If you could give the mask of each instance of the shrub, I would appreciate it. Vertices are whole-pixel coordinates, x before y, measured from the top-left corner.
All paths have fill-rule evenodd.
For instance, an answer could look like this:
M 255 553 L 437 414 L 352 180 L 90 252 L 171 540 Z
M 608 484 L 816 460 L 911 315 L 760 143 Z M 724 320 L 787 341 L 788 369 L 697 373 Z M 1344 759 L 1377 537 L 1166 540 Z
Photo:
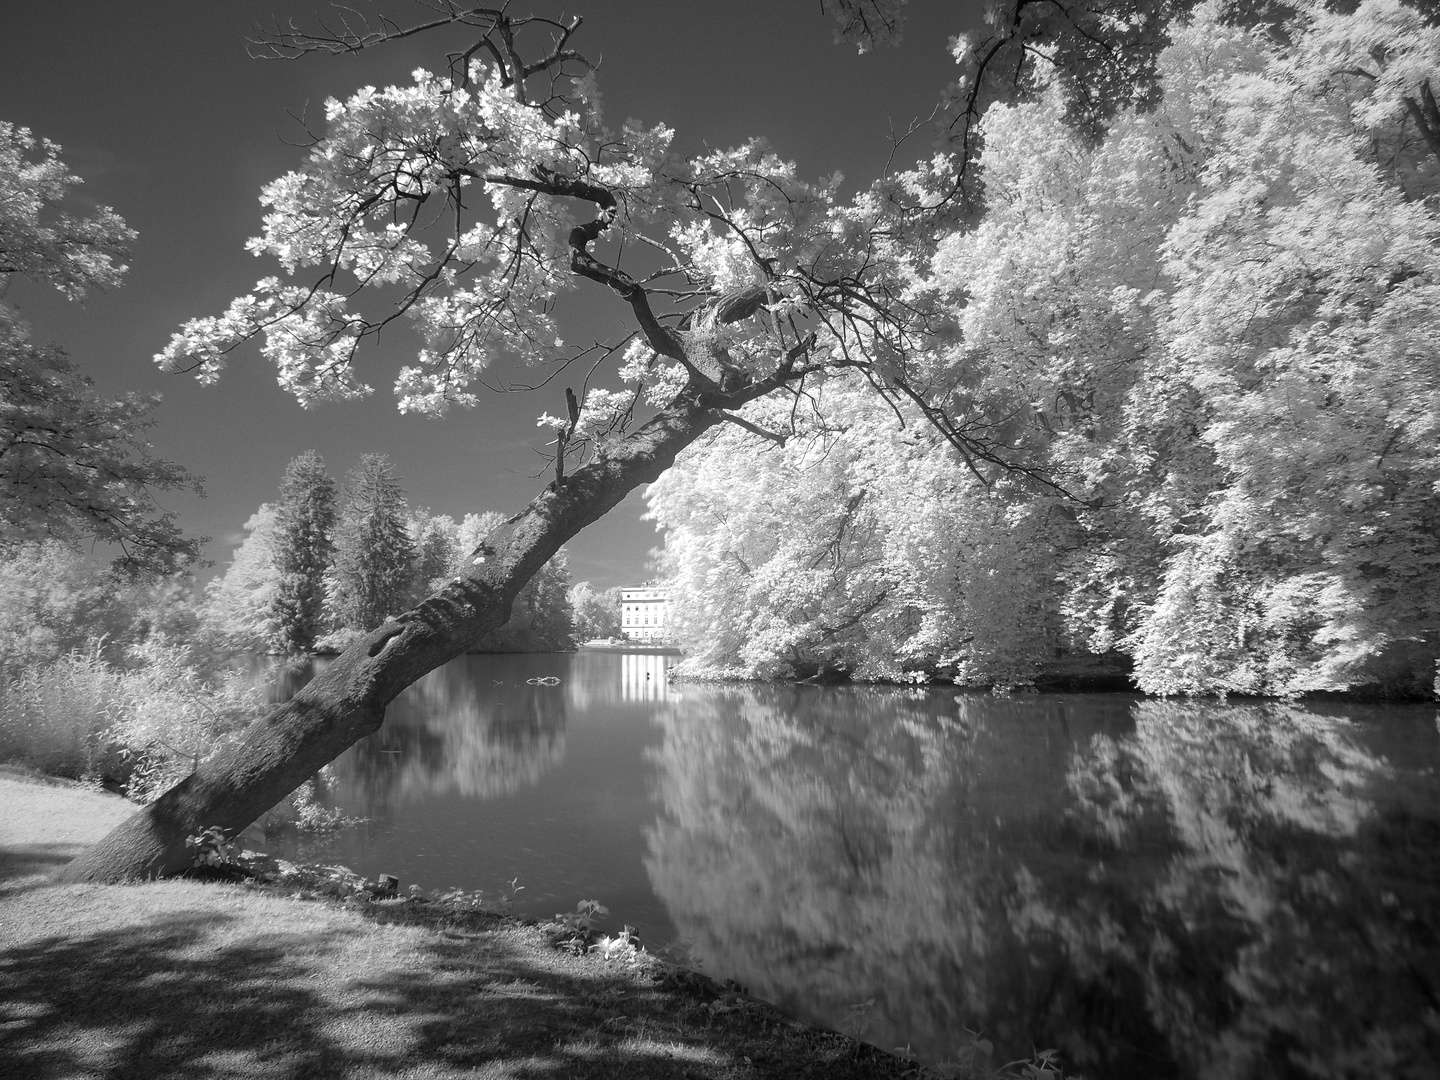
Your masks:
M 151 642 L 133 651 L 143 662 L 134 670 L 120 673 L 120 702 L 105 737 L 126 761 L 125 782 L 128 796 L 147 803 L 231 742 L 264 706 L 264 692 L 241 670 L 230 670 L 206 677 L 195 668 L 187 651 L 178 646 Z
M 193 658 L 182 646 L 153 641 L 130 650 L 130 668 L 119 668 L 104 660 L 100 641 L 25 672 L 0 687 L 0 757 L 55 775 L 104 778 L 122 786 L 129 797 L 146 803 L 227 744 L 263 705 L 263 692 L 240 670 L 205 677 L 193 665 Z
M 105 735 L 118 711 L 121 696 L 119 673 L 101 658 L 98 645 L 86 652 L 76 651 L 53 662 L 22 672 L 18 677 L 0 685 L 0 759 L 16 762 L 49 774 L 77 778 L 101 774 L 106 756 Z

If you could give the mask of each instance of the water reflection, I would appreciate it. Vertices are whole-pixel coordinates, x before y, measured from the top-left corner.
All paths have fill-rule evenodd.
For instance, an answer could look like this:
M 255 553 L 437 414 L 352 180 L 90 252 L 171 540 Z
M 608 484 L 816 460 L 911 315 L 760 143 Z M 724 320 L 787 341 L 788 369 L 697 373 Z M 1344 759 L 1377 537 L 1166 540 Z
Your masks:
M 660 703 L 669 695 L 668 670 L 675 658 L 661 654 L 622 653 L 598 663 L 577 662 L 569 655 L 464 656 L 425 675 L 390 704 L 380 732 L 359 742 L 332 766 L 324 785 L 331 800 L 367 817 L 384 819 L 396 806 L 452 794 L 479 799 L 500 797 L 533 785 L 565 758 L 567 713 L 583 714 L 610 703 Z M 287 700 L 326 666 L 329 660 L 277 663 L 257 657 L 255 676 L 269 678 L 269 695 L 273 701 Z M 616 679 L 608 659 L 619 660 L 620 678 Z
M 625 653 L 621 657 L 621 678 L 622 696 L 625 701 L 638 702 L 661 701 L 669 695 L 668 670 L 673 658 L 660 654 Z
M 564 759 L 568 695 L 560 688 L 507 679 L 496 679 L 477 669 L 476 658 L 464 657 L 425 675 L 389 705 L 384 725 L 376 735 L 361 741 L 332 766 L 331 789 L 350 812 L 384 820 L 399 806 L 450 795 L 476 799 L 493 799 L 532 785 Z
M 932 1059 L 951 1055 L 963 1030 L 984 1030 L 1010 1055 L 1026 1054 L 1035 1040 L 1062 1047 L 1071 1064 L 1102 1076 L 1432 1075 L 1440 1045 L 1440 959 L 1432 913 L 1440 910 L 1434 777 L 1404 780 L 1366 744 L 1362 726 L 1291 706 L 1195 707 L 1107 697 L 996 699 L 899 692 L 767 687 L 688 688 L 662 712 L 665 742 L 654 754 L 663 814 L 648 830 L 647 870 L 680 930 L 710 967 L 800 1011 L 836 1024 L 854 1003 L 873 997 L 877 1044 L 911 1045 Z
M 349 749 L 329 767 L 322 789 L 325 803 L 368 823 L 332 834 L 277 837 L 275 853 L 307 861 L 340 862 L 368 876 L 390 872 L 428 889 L 456 886 L 493 892 L 516 875 L 525 887 L 517 910 L 547 916 L 594 895 L 639 926 L 659 945 L 674 935 L 669 919 L 649 888 L 642 865 L 640 823 L 653 817 L 641 750 L 659 739 L 648 713 L 666 692 L 665 656 L 608 654 L 463 656 L 426 676 L 391 703 L 382 729 Z M 275 696 L 290 695 L 314 674 L 311 670 L 284 672 Z
M 394 704 L 382 729 L 334 764 L 334 801 L 373 824 L 300 844 L 293 854 L 438 887 L 494 888 L 518 874 L 522 912 L 546 916 L 594 896 L 655 947 L 678 935 L 718 978 L 732 977 L 798 1013 L 838 1026 L 853 1005 L 874 998 L 867 1038 L 885 1047 L 909 1044 L 930 1061 L 953 1056 L 971 1030 L 984 1032 L 1006 1059 L 1051 1045 L 1088 1077 L 1432 1076 L 1440 1072 L 1440 746 L 1431 712 L 1409 708 L 1181 705 L 1114 695 L 989 697 L 922 690 L 669 684 L 665 655 L 585 653 L 574 656 L 468 656 L 429 676 Z
M 1135 706 L 1135 729 L 1123 740 L 1098 736 L 1070 770 L 1071 818 L 1095 852 L 1089 887 L 1060 903 L 1037 875 L 1024 875 L 1012 924 L 1030 944 L 1055 946 L 1078 978 L 1133 985 L 1168 1052 L 1202 1077 L 1269 1076 L 1433 1075 L 1440 1060 L 1440 956 L 1432 920 L 1440 908 L 1440 834 L 1433 815 L 1433 794 L 1403 781 L 1394 768 L 1365 748 L 1357 724 L 1289 706 L 1218 707 L 1143 702 Z M 1164 832 L 1173 853 L 1140 881 L 1124 859 L 1133 836 Z M 1417 795 L 1429 802 L 1427 817 L 1417 816 Z

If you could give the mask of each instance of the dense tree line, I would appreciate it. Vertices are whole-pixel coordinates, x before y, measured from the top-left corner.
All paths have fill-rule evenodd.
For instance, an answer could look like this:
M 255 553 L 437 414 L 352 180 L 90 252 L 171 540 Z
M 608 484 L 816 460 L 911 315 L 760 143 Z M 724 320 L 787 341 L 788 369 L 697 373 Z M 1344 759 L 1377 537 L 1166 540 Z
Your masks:
M 302 653 L 335 650 L 422 600 L 461 572 L 482 537 L 502 519 L 496 513 L 468 514 L 461 520 L 410 508 L 391 461 L 383 454 L 365 454 L 338 488 L 318 454 L 309 450 L 291 461 L 284 474 L 278 503 L 263 505 L 245 525 L 246 535 L 223 574 L 207 587 L 203 610 L 209 632 L 236 648 L 266 652 Z M 541 570 L 518 597 L 509 623 L 474 644 L 474 651 L 535 652 L 566 650 L 574 645 L 568 569 L 563 551 Z
M 607 638 L 619 638 L 622 632 L 621 607 L 622 588 L 616 587 L 601 591 L 596 589 L 587 581 L 582 581 L 571 587 L 568 594 L 574 622 L 576 641 L 582 641 Z
M 189 571 L 203 541 L 182 535 L 171 514 L 155 504 L 154 491 L 200 488 L 197 479 L 175 464 L 154 457 L 144 435 L 153 422 L 154 397 L 136 394 L 102 396 L 60 346 L 37 341 L 9 304 L 0 301 L 0 758 L 59 775 L 107 779 L 141 800 L 152 798 L 245 727 L 263 698 L 240 672 L 228 670 L 197 620 Z M 113 210 L 75 198 L 80 181 L 61 160 L 59 147 L 24 128 L 0 120 L 0 299 L 16 276 L 55 289 L 71 300 L 120 284 L 134 233 Z M 110 557 L 109 565 L 86 555 L 96 547 Z
M 1061 657 L 1122 653 L 1144 691 L 1288 694 L 1375 684 L 1405 695 L 1429 691 L 1440 643 L 1440 370 L 1435 349 L 1440 281 L 1440 145 L 1426 116 L 1440 35 L 1416 10 L 1393 0 L 1368 0 L 1347 13 L 1304 4 L 1283 27 L 1235 20 L 1216 2 L 1173 24 L 1157 60 L 1154 101 L 1118 109 L 1097 137 L 1072 123 L 1073 102 L 1057 70 L 1025 102 L 992 105 L 979 128 L 975 194 L 985 210 L 976 225 L 944 237 L 910 284 L 950 314 L 952 342 L 925 355 L 928 397 L 882 403 L 858 373 L 819 385 L 789 427 L 792 403 L 756 402 L 743 415 L 789 437 L 777 446 L 725 428 L 699 441 L 650 492 L 651 512 L 664 527 L 682 642 L 707 671 L 781 676 L 830 667 L 872 679 L 943 674 L 976 683 L 1026 683 Z M 942 406 L 952 424 L 1020 449 L 1047 482 L 988 475 L 924 421 Z

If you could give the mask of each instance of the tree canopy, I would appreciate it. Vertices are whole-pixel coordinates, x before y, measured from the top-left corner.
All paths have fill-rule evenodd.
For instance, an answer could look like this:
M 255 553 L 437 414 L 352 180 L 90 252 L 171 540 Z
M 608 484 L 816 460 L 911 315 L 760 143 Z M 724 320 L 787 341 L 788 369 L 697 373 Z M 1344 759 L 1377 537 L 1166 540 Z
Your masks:
M 1392 0 L 1369 0 L 1347 14 L 1306 6 L 1277 33 L 1235 21 L 1216 3 L 1169 25 L 1152 99 L 1118 108 L 1099 137 L 1073 119 L 1071 91 L 1058 76 L 1027 100 L 991 105 L 979 126 L 974 191 L 986 209 L 974 224 L 945 234 L 929 256 L 928 279 L 956 317 L 956 343 L 927 357 L 930 395 L 891 415 L 861 386 L 831 379 L 803 409 L 792 441 L 768 448 L 725 432 L 705 436 L 650 493 L 652 513 L 665 528 L 684 640 L 702 668 L 741 674 L 798 674 L 828 665 L 871 678 L 942 673 L 977 683 L 1028 682 L 1057 656 L 1117 651 L 1133 659 L 1137 684 L 1148 692 L 1294 693 L 1375 685 L 1406 695 L 1429 691 L 1440 638 L 1440 547 L 1434 515 L 1440 392 L 1433 341 L 1437 158 L 1419 118 L 1440 40 L 1418 12 Z M 1050 492 L 982 482 L 915 421 L 935 407 L 985 429 L 1052 482 Z
M 696 636 L 726 671 L 770 674 L 828 664 L 890 678 L 912 670 L 1020 682 L 1054 651 L 1127 652 L 1146 690 L 1293 692 L 1370 682 L 1397 655 L 1420 683 L 1437 634 L 1433 505 L 1435 393 L 1424 296 L 1432 285 L 1436 30 L 1400 0 L 1367 0 L 1349 13 L 1307 3 L 1291 9 L 1144 2 L 998 5 L 986 32 L 955 39 L 959 76 L 941 105 L 935 154 L 844 199 L 836 179 L 808 181 L 760 140 L 680 158 L 664 125 L 606 124 L 592 67 L 576 45 L 579 24 L 443 4 L 439 21 L 478 35 L 441 73 L 331 101 L 305 167 L 267 186 L 264 231 L 251 245 L 283 268 L 218 318 L 188 323 L 160 359 L 212 379 L 238 343 L 257 336 L 301 403 L 365 394 L 358 349 L 403 316 L 421 343 L 394 383 L 400 409 L 438 414 L 473 402 L 472 381 L 501 354 L 516 354 L 574 382 L 564 414 L 538 420 L 553 436 L 554 482 L 615 452 L 651 412 L 691 399 L 731 431 L 715 434 L 725 489 L 704 494 L 678 477 L 661 483 L 655 510 L 678 552 L 692 523 L 700 547 L 745 528 L 786 533 L 789 556 L 727 548 L 718 567 L 685 566 Z M 602 284 L 629 310 L 630 335 L 590 344 L 563 341 L 556 306 L 583 282 Z M 334 34 L 282 31 L 269 42 L 280 53 L 364 48 L 411 31 L 346 25 Z M 898 33 L 900 4 L 827 4 L 847 40 L 884 41 Z M 741 527 L 771 497 L 774 514 Z M 856 448 L 844 478 L 838 444 Z M 613 359 L 620 388 L 603 385 Z
M 29 330 L 8 306 L 0 303 L 0 539 L 11 541 L 49 537 L 74 546 L 88 538 L 119 547 L 115 567 L 128 573 L 167 571 L 195 560 L 201 542 L 182 536 L 172 514 L 156 507 L 152 491 L 184 488 L 199 491 L 198 481 L 175 464 L 153 457 L 144 437 L 157 399 L 133 393 L 111 400 L 100 395 L 59 347 L 31 342 Z M 88 291 L 117 285 L 126 268 L 122 260 L 135 233 L 107 206 L 76 215 L 64 207 L 79 179 L 60 161 L 58 146 L 10 123 L 0 121 L 0 296 L 14 274 L 55 288 L 73 301 Z

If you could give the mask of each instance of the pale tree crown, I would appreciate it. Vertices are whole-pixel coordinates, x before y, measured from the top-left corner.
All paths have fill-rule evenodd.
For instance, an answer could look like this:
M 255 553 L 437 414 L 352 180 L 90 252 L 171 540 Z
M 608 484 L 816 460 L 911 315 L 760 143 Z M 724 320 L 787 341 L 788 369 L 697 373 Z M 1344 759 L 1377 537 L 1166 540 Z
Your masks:
M 745 403 L 782 388 L 793 396 L 829 370 L 858 369 L 891 405 L 917 405 L 977 476 L 1011 475 L 1045 487 L 1049 482 L 1025 457 L 944 403 L 957 322 L 929 270 L 936 243 L 974 211 L 970 162 L 979 151 L 979 113 L 1002 90 L 1040 85 L 1042 68 L 1069 92 L 1083 67 L 1099 65 L 1107 81 L 1087 107 L 1097 124 L 1122 104 L 1150 95 L 1165 5 L 1151 0 L 1066 4 L 1058 14 L 1027 3 L 996 10 L 987 36 L 954 45 L 963 72 L 943 106 L 936 154 L 908 169 L 890 172 L 852 197 L 842 197 L 839 177 L 808 181 L 761 140 L 683 158 L 672 150 L 673 131 L 664 125 L 606 124 L 592 64 L 570 44 L 580 24 L 444 2 L 423 27 L 348 22 L 317 34 L 278 26 L 261 44 L 272 55 L 353 51 L 439 26 L 474 34 L 443 71 L 416 70 L 411 82 L 330 99 L 304 166 L 266 187 L 263 231 L 249 246 L 281 267 L 220 315 L 189 321 L 156 360 L 213 381 L 237 346 L 254 338 L 301 405 L 373 392 L 359 365 L 360 346 L 403 319 L 419 342 L 393 383 L 400 409 L 436 415 L 476 401 L 473 385 L 498 355 L 513 355 L 549 370 L 547 380 L 570 366 L 584 373 L 568 392 L 566 415 L 542 414 L 538 425 L 553 432 L 556 479 L 633 432 L 642 412 L 692 394 L 733 421 Z M 631 334 L 618 340 L 565 341 L 556 318 L 556 306 L 581 277 L 602 285 L 630 309 Z M 901 29 L 899 0 L 835 0 L 825 5 L 843 39 L 864 45 L 895 40 Z M 1100 49 L 1086 38 L 1094 30 L 1124 41 L 1118 49 Z M 620 363 L 621 387 L 602 387 L 611 358 Z
M 174 464 L 152 457 L 145 433 L 156 398 L 131 393 L 114 400 L 102 398 L 59 347 L 32 342 L 29 329 L 6 304 L 0 302 L 0 542 L 50 537 L 72 547 L 89 538 L 119 547 L 114 567 L 127 573 L 167 572 L 194 561 L 200 542 L 181 536 L 171 514 L 156 506 L 153 491 L 180 488 L 199 490 L 198 480 Z M 80 182 L 59 157 L 60 147 L 8 122 L 0 121 L 0 296 L 14 275 L 55 288 L 73 301 L 90 290 L 117 286 L 127 267 L 122 261 L 135 234 L 110 208 L 101 206 L 74 213 L 69 207 Z
M 221 315 L 190 321 L 156 359 L 164 366 L 214 381 L 237 345 L 254 338 L 301 405 L 370 394 L 372 383 L 360 374 L 359 347 L 403 317 L 419 340 L 411 361 L 399 369 L 393 385 L 400 410 L 436 414 L 476 402 L 473 383 L 498 355 L 514 355 L 552 371 L 576 364 L 586 370 L 567 416 L 542 415 L 539 426 L 555 431 L 557 474 L 634 429 L 638 409 L 663 406 L 682 392 L 712 395 L 716 408 L 729 408 L 832 367 L 860 367 L 898 400 L 910 360 L 925 353 L 936 326 L 949 325 L 921 274 L 935 227 L 955 167 L 943 156 L 842 200 L 839 176 L 810 182 L 760 140 L 684 158 L 672 152 L 673 131 L 664 125 L 606 125 L 592 68 L 568 43 L 576 25 L 490 15 L 476 47 L 445 74 L 416 70 L 410 85 L 363 89 L 330 101 L 304 166 L 265 187 L 263 232 L 249 243 L 253 253 L 275 259 L 283 273 L 265 278 Z M 632 333 L 618 341 L 566 342 L 556 321 L 556 305 L 581 277 L 604 286 L 630 309 Z M 364 47 L 368 37 L 342 34 L 330 39 L 281 34 L 279 45 L 300 50 Z M 622 360 L 621 387 L 600 387 L 602 363 Z M 516 43 L 525 33 L 540 59 L 523 63 Z M 839 5 L 875 16 L 899 5 Z
M 60 148 L 49 140 L 35 137 L 29 129 L 0 120 L 0 293 L 13 273 L 53 286 L 73 300 L 83 296 L 87 289 L 118 286 L 127 267 L 122 261 L 136 235 L 112 209 L 101 206 L 79 215 L 63 208 L 82 182 L 59 158 Z

